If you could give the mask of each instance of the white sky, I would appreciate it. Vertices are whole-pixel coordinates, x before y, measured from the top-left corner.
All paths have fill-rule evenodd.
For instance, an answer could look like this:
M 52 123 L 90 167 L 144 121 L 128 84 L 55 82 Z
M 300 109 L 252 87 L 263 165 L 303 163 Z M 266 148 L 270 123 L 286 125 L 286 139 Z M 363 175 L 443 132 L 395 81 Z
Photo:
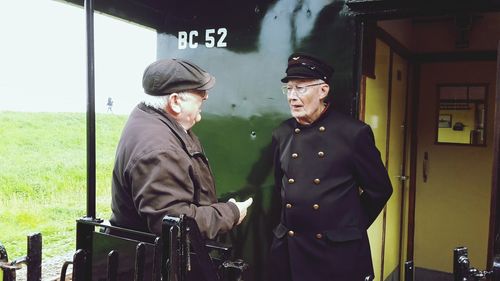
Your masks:
M 85 112 L 87 104 L 85 17 L 83 8 L 51 0 L 26 0 L 20 1 L 0 0 L 0 110 L 44 112 Z M 95 33 L 95 99 L 97 112 L 106 112 L 107 97 L 112 97 L 114 101 L 113 113 L 128 114 L 142 96 L 142 74 L 146 66 L 156 60 L 156 31 L 114 18 L 96 13 L 94 17 Z

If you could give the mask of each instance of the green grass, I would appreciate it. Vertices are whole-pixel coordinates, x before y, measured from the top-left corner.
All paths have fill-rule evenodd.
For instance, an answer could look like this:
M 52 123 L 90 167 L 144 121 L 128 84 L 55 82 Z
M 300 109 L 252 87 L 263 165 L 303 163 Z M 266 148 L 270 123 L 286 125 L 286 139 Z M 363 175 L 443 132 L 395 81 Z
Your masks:
M 36 232 L 41 232 L 43 237 L 43 259 L 75 251 L 76 220 L 86 215 L 86 113 L 36 113 L 0 112 L 0 240 L 7 249 L 11 260 L 26 255 L 26 235 Z M 244 259 L 253 260 L 254 237 L 265 237 L 270 230 L 265 229 L 262 222 L 270 204 L 270 197 L 272 189 L 272 153 L 264 148 L 268 146 L 271 140 L 271 131 L 285 116 L 274 114 L 254 116 L 250 118 L 232 117 L 204 114 L 202 123 L 195 127 L 196 134 L 200 137 L 211 164 L 217 184 L 217 193 L 220 198 L 226 198 L 228 193 L 240 200 L 263 193 L 259 201 L 255 201 L 250 212 L 258 214 L 254 222 L 247 221 L 244 225 L 239 227 L 242 233 L 250 233 L 248 239 L 241 237 L 236 248 L 246 249 Z M 97 217 L 109 220 L 111 196 L 110 194 L 112 169 L 116 146 L 127 116 L 103 114 L 96 116 L 97 184 L 96 198 L 97 206 Z
M 26 236 L 35 232 L 41 232 L 43 239 L 43 259 L 48 258 L 75 250 L 75 220 L 86 215 L 86 113 L 38 113 L 0 112 L 0 240 L 8 250 L 10 260 L 26 254 Z M 108 219 L 110 214 L 110 197 L 111 175 L 116 145 L 127 116 L 104 114 L 97 114 L 96 119 L 96 130 L 97 186 L 96 197 L 98 217 Z

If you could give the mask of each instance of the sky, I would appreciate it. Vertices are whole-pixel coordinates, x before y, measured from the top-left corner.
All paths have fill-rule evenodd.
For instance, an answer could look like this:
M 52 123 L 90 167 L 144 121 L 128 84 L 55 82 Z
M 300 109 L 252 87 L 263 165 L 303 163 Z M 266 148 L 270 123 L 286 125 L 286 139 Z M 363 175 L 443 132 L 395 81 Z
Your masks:
M 82 7 L 51 0 L 26 0 L 20 1 L 0 0 L 0 76 L 0 111 L 45 112 L 87 112 L 86 50 L 85 15 Z M 156 31 L 116 18 L 96 13 L 94 17 L 95 32 L 95 109 L 98 113 L 107 111 L 106 104 L 109 96 L 113 99 L 113 113 L 128 114 L 140 99 L 143 93 L 142 86 L 142 74 L 146 66 L 156 59 Z

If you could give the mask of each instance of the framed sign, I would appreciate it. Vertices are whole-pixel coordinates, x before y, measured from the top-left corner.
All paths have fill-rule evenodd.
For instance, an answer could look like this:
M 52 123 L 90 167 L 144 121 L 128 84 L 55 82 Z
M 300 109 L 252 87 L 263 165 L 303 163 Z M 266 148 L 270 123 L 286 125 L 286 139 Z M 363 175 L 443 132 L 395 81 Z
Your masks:
M 452 126 L 452 115 L 450 114 L 440 114 L 439 117 L 439 123 L 438 121 L 439 128 L 451 128 Z

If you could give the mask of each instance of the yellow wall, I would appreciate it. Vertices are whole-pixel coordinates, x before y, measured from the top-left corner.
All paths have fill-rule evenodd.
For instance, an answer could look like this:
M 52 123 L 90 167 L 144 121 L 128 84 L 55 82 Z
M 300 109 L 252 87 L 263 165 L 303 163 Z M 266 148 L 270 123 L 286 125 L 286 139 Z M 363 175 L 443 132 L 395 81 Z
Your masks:
M 378 26 L 387 32 L 408 50 L 413 51 L 415 50 L 416 39 L 414 35 L 414 25 L 412 19 L 395 19 L 397 20 L 392 20 L 378 21 L 377 24 Z
M 375 73 L 376 79 L 366 78 L 366 85 L 365 108 L 365 122 L 371 126 L 375 137 L 376 144 L 381 154 L 382 158 L 385 164 L 386 158 L 387 113 L 389 81 L 389 61 L 390 51 L 388 46 L 379 40 L 377 40 L 376 47 L 376 64 Z M 368 232 L 372 254 L 373 264 L 375 272 L 375 281 L 383 280 L 380 277 L 382 270 L 382 248 L 383 218 L 382 212 L 369 229 Z
M 407 49 L 413 52 L 419 53 L 448 52 L 456 50 L 455 43 L 457 39 L 458 29 L 455 21 L 451 20 L 436 21 L 424 22 L 426 21 L 419 22 L 412 19 L 397 19 L 393 20 L 377 21 L 378 26 L 387 32 Z M 473 51 L 496 50 L 500 36 L 499 28 L 500 24 L 500 17 L 498 12 L 482 13 L 481 16 L 474 19 L 471 29 L 467 33 L 469 44 L 467 51 Z
M 474 116 L 475 106 L 471 104 L 471 108 L 468 110 L 440 110 L 440 114 L 448 114 L 452 116 L 452 121 L 451 128 L 438 128 L 438 142 L 461 143 L 466 144 L 470 144 L 470 133 L 474 128 Z M 463 131 L 453 131 L 453 125 L 457 122 L 462 122 L 465 126 Z
M 458 246 L 467 246 L 472 263 L 476 268 L 486 268 L 491 188 L 494 98 L 496 67 L 496 62 L 469 62 L 465 63 L 443 63 L 423 64 L 420 73 L 420 82 L 418 127 L 418 138 L 416 192 L 414 256 L 415 266 L 441 271 L 452 272 L 452 250 Z M 478 146 L 436 145 L 436 114 L 429 114 L 429 112 L 437 113 L 437 84 L 458 83 L 489 83 L 487 117 L 487 147 Z M 429 153 L 429 170 L 427 182 L 423 182 L 422 170 L 424 151 Z
M 451 21 L 432 22 L 432 24 L 427 23 L 415 24 L 412 35 L 416 43 L 416 51 L 420 53 L 435 52 L 447 52 L 456 50 L 455 45 L 457 38 L 458 31 L 455 21 Z M 480 18 L 475 19 L 470 31 L 467 32 L 467 37 L 469 40 L 469 45 L 466 51 L 473 51 L 496 50 L 500 36 L 498 26 L 500 26 L 500 18 L 498 13 L 483 13 Z
M 408 212 L 408 181 L 404 182 L 400 181 L 399 176 L 403 175 L 409 175 L 409 167 L 406 165 L 406 171 L 402 171 L 404 153 L 410 153 L 404 148 L 405 128 L 405 108 L 408 85 L 408 62 L 395 53 L 393 54 L 392 85 L 389 85 L 390 49 L 386 44 L 377 39 L 376 46 L 376 60 L 375 79 L 366 78 L 365 109 L 364 116 L 366 121 L 373 129 L 377 146 L 381 153 L 383 160 L 386 164 L 393 188 L 393 193 L 385 209 L 385 230 L 382 213 L 369 230 L 376 280 L 384 280 L 400 266 L 402 271 L 406 255 Z M 407 128 L 408 135 L 411 128 Z M 388 152 L 389 159 L 385 158 Z M 389 90 L 391 92 L 389 101 Z

